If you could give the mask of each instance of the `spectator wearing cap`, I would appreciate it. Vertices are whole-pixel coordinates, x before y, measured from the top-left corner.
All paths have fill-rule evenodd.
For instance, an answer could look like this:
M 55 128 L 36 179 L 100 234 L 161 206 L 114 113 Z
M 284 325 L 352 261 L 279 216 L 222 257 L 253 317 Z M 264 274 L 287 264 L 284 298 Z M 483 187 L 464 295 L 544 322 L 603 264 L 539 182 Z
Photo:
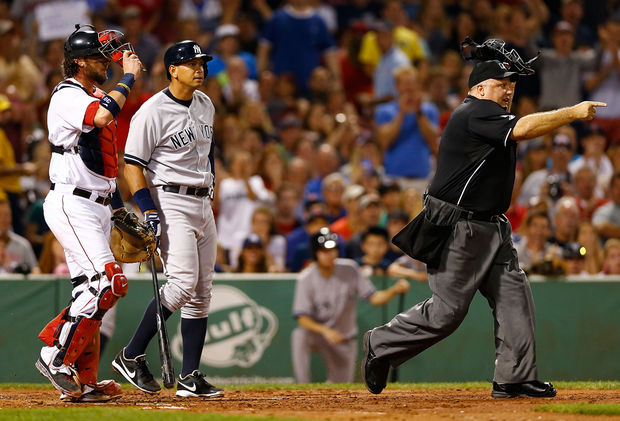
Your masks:
M 558 259 L 561 255 L 561 249 L 549 241 L 551 233 L 551 222 L 547 213 L 543 211 L 531 211 L 527 216 L 523 230 L 523 235 L 514 245 L 517 252 L 520 267 L 525 271 L 529 272 L 533 265 L 545 261 L 550 261 L 554 259 Z
M 385 151 L 383 163 L 386 175 L 397 178 L 403 187 L 414 186 L 420 191 L 425 191 L 432 168 L 432 157 L 438 149 L 438 123 L 439 113 L 437 107 L 433 104 L 422 100 L 422 91 L 416 70 L 412 67 L 400 67 L 395 72 L 395 77 L 398 96 L 396 100 L 378 106 L 375 111 L 375 122 L 377 126 L 377 139 Z
M 268 267 L 266 253 L 264 245 L 260 237 L 256 234 L 250 234 L 243 242 L 241 253 L 240 253 L 237 266 L 235 270 L 236 273 L 264 273 L 268 272 Z
M 360 198 L 359 205 L 359 222 L 356 229 L 346 243 L 346 257 L 353 259 L 363 256 L 363 251 L 361 247 L 363 233 L 370 227 L 379 225 L 382 210 L 380 198 L 377 193 L 372 192 L 366 194 Z
M 305 221 L 304 225 L 291 232 L 287 237 L 287 260 L 286 258 L 287 268 L 292 272 L 298 272 L 305 267 L 310 260 L 312 255 L 309 245 L 309 241 L 311 236 L 319 232 L 320 229 L 328 226 L 328 216 L 326 212 L 326 208 L 323 202 L 313 201 L 315 202 L 308 202 L 306 206 Z M 344 245 L 341 240 L 340 249 L 340 255 L 344 256 Z
M 561 21 L 555 24 L 551 37 L 553 49 L 543 49 L 541 54 L 539 74 L 541 86 L 539 101 L 539 109 L 547 110 L 570 106 L 581 101 L 582 97 L 584 72 L 594 69 L 596 58 L 593 50 L 581 51 L 573 50 L 575 38 L 573 25 L 565 21 Z
M 573 155 L 574 148 L 570 137 L 564 133 L 558 133 L 553 136 L 550 156 L 551 160 L 551 167 L 535 171 L 528 176 L 524 181 L 519 194 L 518 203 L 526 207 L 533 197 L 538 196 L 545 199 L 549 198 L 555 202 L 566 193 L 570 193 L 570 186 L 571 176 L 568 169 L 568 165 Z
M 258 78 L 256 59 L 254 55 L 245 51 L 240 51 L 239 37 L 240 31 L 238 26 L 234 24 L 228 23 L 217 27 L 214 34 L 213 47 L 214 49 L 213 60 L 209 62 L 209 72 L 208 77 L 217 77 L 223 86 L 225 84 L 227 65 L 228 60 L 234 57 L 241 58 L 245 64 L 247 71 L 247 76 L 254 81 Z
M 364 275 L 369 277 L 373 275 L 386 275 L 388 268 L 392 262 L 386 258 L 389 242 L 387 230 L 379 226 L 371 226 L 361 234 L 361 245 L 362 255 L 353 259 L 360 265 L 361 270 Z
M 562 256 L 561 256 L 564 266 L 565 275 L 569 276 L 588 275 L 588 273 L 585 269 L 585 257 L 586 249 L 580 244 L 576 242 L 571 242 L 562 247 Z
M 369 69 L 366 71 L 373 74 L 373 94 L 376 101 L 384 101 L 391 100 L 398 95 L 395 84 L 394 71 L 400 67 L 410 65 L 410 61 L 403 51 L 394 43 L 393 26 L 386 22 L 380 21 L 373 24 L 373 28 L 376 34 L 377 45 L 381 54 L 380 59 L 373 71 Z
M 275 11 L 270 19 L 264 26 L 257 53 L 259 71 L 265 70 L 270 67 L 277 76 L 290 72 L 294 77 L 301 92 L 305 95 L 308 91 L 308 85 L 312 71 L 319 66 L 322 56 L 336 81 L 340 81 L 340 72 L 337 58 L 336 45 L 323 20 L 310 5 L 308 0 L 289 0 L 287 5 Z M 269 58 L 271 54 L 271 67 Z
M 620 10 L 616 10 L 603 25 L 599 26 L 599 36 L 600 44 L 597 50 L 598 61 L 595 66 L 596 70 L 586 76 L 585 86 L 590 98 L 595 98 L 599 101 L 607 103 L 607 107 L 598 110 L 595 120 L 602 126 L 612 143 L 620 142 L 620 95 L 617 94 L 620 90 L 620 47 Z
M 613 164 L 605 152 L 607 141 L 605 133 L 601 126 L 596 123 L 591 123 L 585 127 L 581 142 L 583 149 L 583 154 L 569 164 L 569 172 L 574 176 L 579 169 L 585 166 L 591 168 L 597 177 L 596 183 L 597 193 L 601 194 L 605 191 L 614 172 Z
M 603 274 L 610 275 L 620 275 L 620 239 L 616 238 L 613 238 L 606 241 L 604 248 L 604 253 Z
M 271 208 L 267 206 L 261 205 L 255 209 L 252 215 L 251 227 L 252 233 L 259 237 L 266 252 L 267 271 L 271 273 L 276 272 L 284 272 L 286 267 L 286 238 L 276 231 L 275 216 Z
M 353 184 L 346 187 L 342 197 L 343 204 L 347 215 L 333 222 L 330 226 L 330 230 L 335 233 L 336 233 L 346 241 L 348 241 L 354 233 L 358 230 L 361 223 L 359 214 L 360 210 L 360 199 L 364 193 L 364 189 L 361 185 Z
M 295 156 L 295 151 L 303 133 L 302 128 L 302 124 L 298 117 L 293 114 L 289 114 L 282 118 L 278 124 L 278 137 L 280 142 L 290 157 Z
M 609 200 L 598 194 L 596 186 L 597 182 L 596 175 L 590 167 L 583 166 L 574 174 L 573 181 L 575 196 L 580 212 L 580 221 L 591 221 L 594 213 L 599 207 L 607 203 Z
M 388 0 L 382 10 L 382 19 L 392 27 L 395 43 L 406 55 L 410 63 L 414 63 L 426 57 L 426 53 L 423 46 L 423 42 L 416 32 L 401 24 L 403 17 L 407 17 L 400 0 Z M 363 36 L 359 54 L 359 60 L 364 65 L 372 72 L 379 62 L 382 54 L 379 46 L 377 33 L 374 31 L 369 31 Z
M 594 213 L 592 220 L 593 224 L 601 236 L 606 239 L 613 238 L 620 238 L 620 172 L 616 172 L 612 177 L 610 182 L 608 195 L 610 199 L 610 202 L 598 208 Z

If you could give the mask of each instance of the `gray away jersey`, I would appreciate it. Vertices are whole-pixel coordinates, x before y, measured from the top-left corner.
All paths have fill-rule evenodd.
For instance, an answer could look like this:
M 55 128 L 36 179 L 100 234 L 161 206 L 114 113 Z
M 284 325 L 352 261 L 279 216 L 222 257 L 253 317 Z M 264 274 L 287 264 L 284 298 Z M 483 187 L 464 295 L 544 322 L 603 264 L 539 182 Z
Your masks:
M 152 186 L 175 185 L 198 187 L 211 187 L 214 181 L 213 162 L 213 131 L 214 107 L 207 95 L 200 91 L 194 91 L 192 101 L 182 101 L 172 97 L 167 88 L 157 93 L 143 104 L 131 120 L 125 151 L 125 162 L 146 167 L 147 183 Z

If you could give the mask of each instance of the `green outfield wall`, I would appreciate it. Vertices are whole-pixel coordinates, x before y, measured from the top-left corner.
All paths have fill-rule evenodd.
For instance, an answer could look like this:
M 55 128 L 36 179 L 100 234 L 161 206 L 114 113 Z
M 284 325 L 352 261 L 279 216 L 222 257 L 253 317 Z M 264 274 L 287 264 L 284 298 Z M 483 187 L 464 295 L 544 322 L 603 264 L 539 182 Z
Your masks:
M 290 315 L 295 283 L 293 274 L 269 275 L 263 277 L 226 274 L 216 278 L 201 369 L 219 382 L 293 382 L 290 348 L 290 335 L 297 322 Z M 540 378 L 559 380 L 620 380 L 620 279 L 567 280 L 555 279 L 542 281 L 533 280 L 532 285 L 536 306 L 538 365 Z M 0 382 L 44 382 L 34 366 L 41 344 L 37 336 L 42 327 L 66 305 L 71 293 L 68 279 L 32 278 L 0 278 Z M 400 367 L 398 380 L 407 382 L 434 381 L 490 381 L 493 375 L 494 357 L 493 320 L 486 300 L 478 294 L 464 322 L 454 334 Z M 116 331 L 101 359 L 100 378 L 120 378 L 111 371 L 110 363 L 116 352 L 127 343 L 152 296 L 152 284 L 149 275 L 130 280 L 129 294 L 117 303 Z M 384 307 L 376 308 L 364 303 L 358 304 L 358 321 L 361 332 L 390 320 L 398 311 L 399 300 L 395 299 Z M 180 370 L 182 349 L 179 314 L 174 314 L 167 323 L 176 370 Z M 414 283 L 404 299 L 405 309 L 431 296 L 427 284 Z M 160 372 L 156 340 L 148 349 L 148 359 L 151 369 L 157 377 Z M 319 357 L 312 361 L 314 382 L 324 380 L 325 370 Z M 392 283 L 392 279 L 374 278 L 374 283 L 380 290 Z

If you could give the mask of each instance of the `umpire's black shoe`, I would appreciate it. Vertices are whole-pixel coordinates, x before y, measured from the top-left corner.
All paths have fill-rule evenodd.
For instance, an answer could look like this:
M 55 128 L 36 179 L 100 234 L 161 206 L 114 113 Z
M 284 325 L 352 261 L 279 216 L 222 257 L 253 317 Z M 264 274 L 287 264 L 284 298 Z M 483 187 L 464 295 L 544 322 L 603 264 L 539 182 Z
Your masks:
M 176 397 L 214 397 L 223 395 L 224 391 L 223 390 L 212 385 L 206 380 L 204 374 L 197 370 L 195 370 L 191 373 L 183 377 L 180 375 L 177 383 Z
M 556 397 L 556 390 L 550 382 L 542 382 L 535 380 L 521 383 L 504 383 L 500 384 L 493 381 L 492 397 L 495 398 L 535 397 L 533 398 Z
M 368 390 L 374 394 L 380 394 L 386 385 L 390 366 L 388 362 L 377 358 L 371 348 L 370 343 L 370 338 L 372 330 L 368 330 L 364 335 L 362 344 L 364 356 L 361 367 L 363 379 Z
M 127 359 L 124 354 L 125 348 L 123 348 L 116 356 L 112 363 L 113 370 L 121 375 L 134 386 L 143 391 L 149 393 L 158 393 L 161 389 L 160 385 L 155 381 L 147 366 L 145 354 L 138 356 L 134 359 Z

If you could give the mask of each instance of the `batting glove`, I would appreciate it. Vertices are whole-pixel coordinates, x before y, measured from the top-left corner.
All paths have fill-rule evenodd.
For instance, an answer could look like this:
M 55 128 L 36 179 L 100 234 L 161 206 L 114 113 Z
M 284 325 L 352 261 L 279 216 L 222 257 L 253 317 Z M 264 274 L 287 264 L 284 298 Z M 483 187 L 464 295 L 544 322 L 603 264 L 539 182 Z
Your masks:
M 161 224 L 158 213 L 157 211 L 153 211 L 145 214 L 145 223 L 153 232 L 156 237 L 159 245 L 159 240 L 161 233 Z

